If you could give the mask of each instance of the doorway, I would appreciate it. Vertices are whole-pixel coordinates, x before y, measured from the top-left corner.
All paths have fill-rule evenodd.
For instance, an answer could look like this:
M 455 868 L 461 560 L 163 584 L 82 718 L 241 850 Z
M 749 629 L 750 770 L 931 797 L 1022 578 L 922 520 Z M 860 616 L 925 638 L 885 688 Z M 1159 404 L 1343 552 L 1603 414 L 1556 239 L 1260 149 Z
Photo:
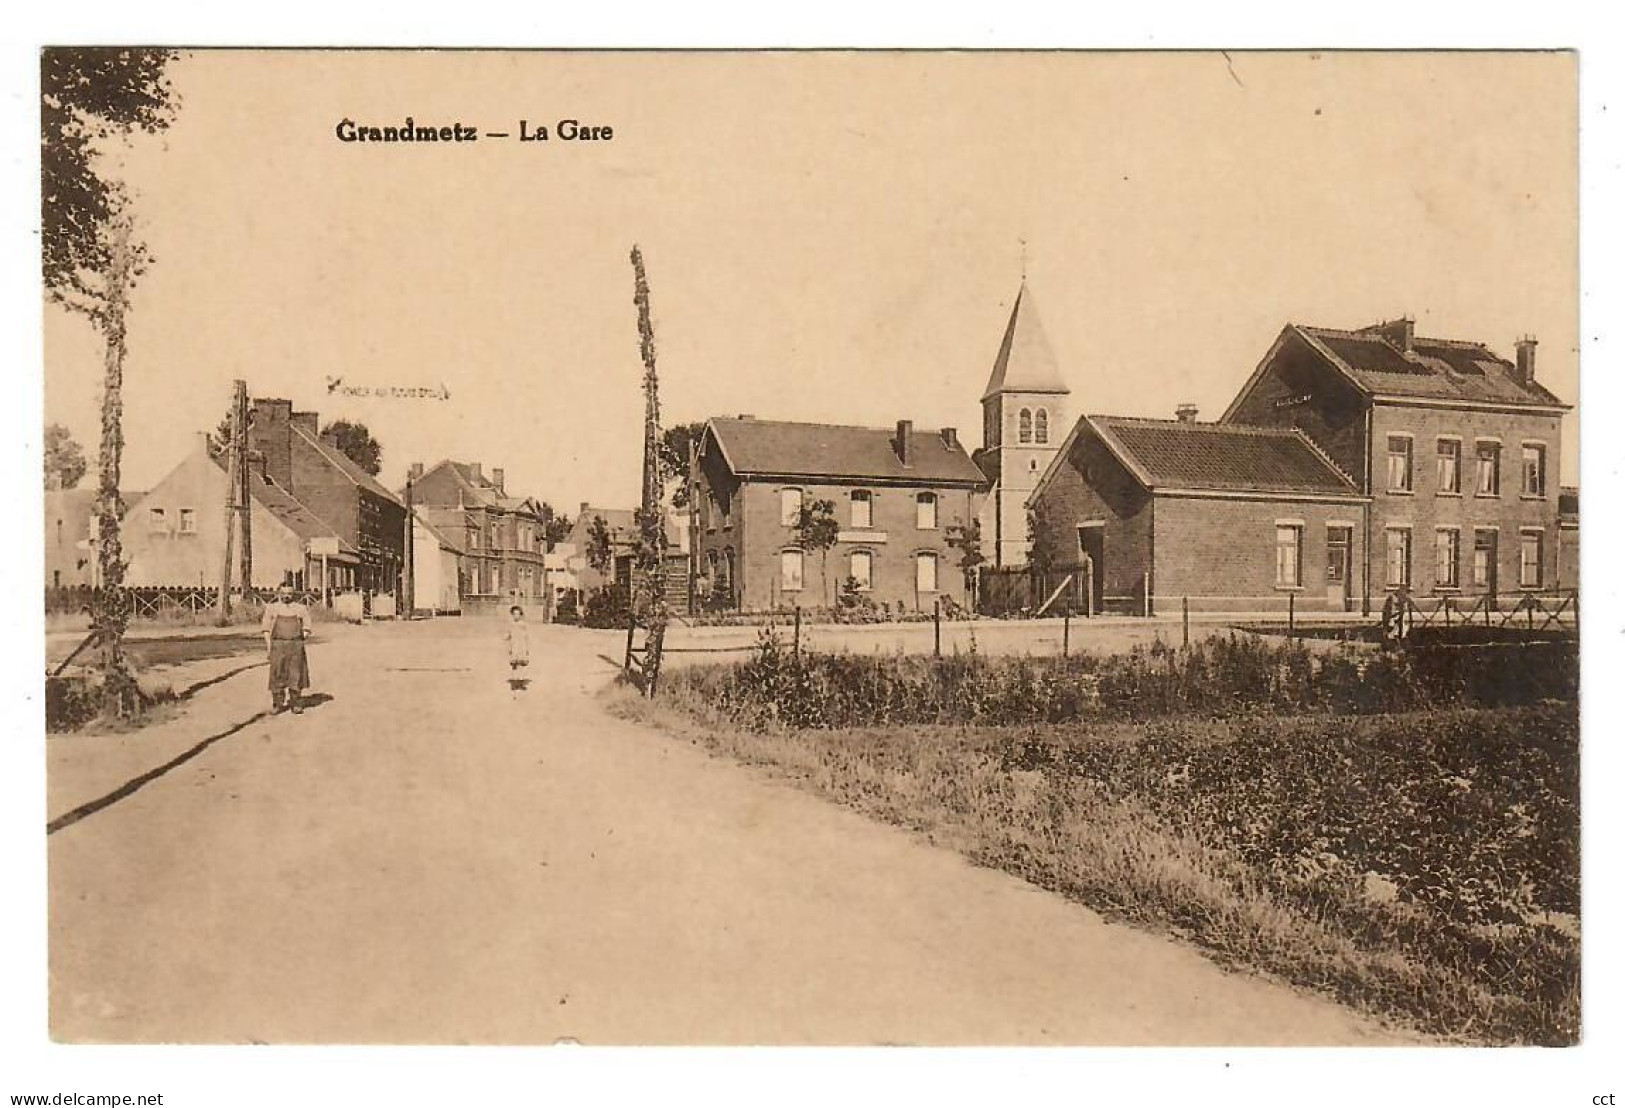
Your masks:
M 1491 596 L 1496 596 L 1498 592 L 1498 533 L 1494 530 L 1481 529 L 1475 531 L 1473 558 L 1473 586 Z
M 1078 570 L 1075 578 L 1074 593 L 1078 607 L 1096 614 L 1101 613 L 1104 594 L 1104 521 L 1090 521 L 1077 526 L 1078 552 Z
M 1352 606 L 1351 570 L 1352 564 L 1352 527 L 1337 525 L 1327 527 L 1327 551 L 1326 594 L 1328 606 L 1335 610 L 1350 611 Z

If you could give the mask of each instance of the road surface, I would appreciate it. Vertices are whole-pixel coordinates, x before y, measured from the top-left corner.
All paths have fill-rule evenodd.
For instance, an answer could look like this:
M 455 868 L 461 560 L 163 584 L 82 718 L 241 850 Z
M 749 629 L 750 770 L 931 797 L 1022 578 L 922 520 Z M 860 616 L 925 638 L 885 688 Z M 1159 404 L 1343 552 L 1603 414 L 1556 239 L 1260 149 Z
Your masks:
M 1187 946 L 1103 920 L 1088 910 L 670 737 L 606 715 L 595 698 L 622 640 L 616 633 L 533 627 L 533 687 L 511 693 L 498 624 L 475 619 L 366 626 L 312 648 L 313 680 L 326 699 L 299 716 L 265 716 L 264 669 L 232 675 L 198 693 L 180 718 L 120 740 L 51 739 L 50 920 L 53 1036 L 66 1041 L 171 1042 L 612 1043 L 1377 1044 L 1393 1039 L 1335 1005 L 1262 980 L 1219 970 Z

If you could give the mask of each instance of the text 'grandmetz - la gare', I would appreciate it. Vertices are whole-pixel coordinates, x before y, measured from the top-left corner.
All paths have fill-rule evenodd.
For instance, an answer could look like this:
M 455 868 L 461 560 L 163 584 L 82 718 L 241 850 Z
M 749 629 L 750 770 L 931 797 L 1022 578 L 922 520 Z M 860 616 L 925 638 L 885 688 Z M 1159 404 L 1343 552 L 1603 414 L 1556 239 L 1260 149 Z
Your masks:
M 339 141 L 349 143 L 464 143 L 477 141 L 483 135 L 478 127 L 457 123 L 435 126 L 419 124 L 409 115 L 402 123 L 379 126 L 359 123 L 349 118 L 340 119 L 333 132 Z M 613 127 L 606 125 L 589 125 L 572 118 L 560 119 L 552 128 L 521 119 L 516 139 L 522 142 L 547 141 L 554 137 L 564 141 L 608 141 L 614 138 Z M 506 139 L 514 136 L 508 131 L 484 131 L 483 138 Z

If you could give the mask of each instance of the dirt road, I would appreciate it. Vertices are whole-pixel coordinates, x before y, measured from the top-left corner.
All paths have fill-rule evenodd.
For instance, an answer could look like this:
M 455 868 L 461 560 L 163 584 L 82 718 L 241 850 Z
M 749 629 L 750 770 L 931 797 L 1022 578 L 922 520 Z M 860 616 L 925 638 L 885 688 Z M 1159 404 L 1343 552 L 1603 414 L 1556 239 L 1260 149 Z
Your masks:
M 1102 920 L 1087 910 L 667 737 L 607 716 L 594 700 L 620 636 L 558 628 L 533 629 L 534 687 L 511 694 L 495 623 L 451 621 L 370 627 L 312 650 L 313 677 L 328 699 L 300 716 L 253 717 L 264 708 L 263 670 L 248 671 L 200 692 L 182 722 L 193 734 L 153 737 L 153 765 L 181 758 L 172 768 L 50 834 L 52 1026 L 56 1038 L 80 1041 L 535 1043 L 570 1038 L 590 1043 L 1380 1043 L 1388 1038 L 1336 1006 L 1271 983 L 1223 972 L 1186 947 Z M 53 762 L 53 811 L 98 791 L 83 752 Z

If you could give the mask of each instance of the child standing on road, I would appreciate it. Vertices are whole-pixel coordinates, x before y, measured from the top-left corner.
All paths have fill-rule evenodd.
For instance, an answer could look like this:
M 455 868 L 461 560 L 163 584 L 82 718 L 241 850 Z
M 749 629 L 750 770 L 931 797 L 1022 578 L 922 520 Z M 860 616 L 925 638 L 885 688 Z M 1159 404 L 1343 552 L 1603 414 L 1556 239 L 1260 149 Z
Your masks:
M 528 679 L 520 672 L 527 667 L 529 662 L 528 629 L 524 621 L 524 609 L 516 603 L 509 608 L 510 619 L 505 635 L 509 655 L 510 675 L 509 683 L 511 688 L 518 690 L 528 686 Z

